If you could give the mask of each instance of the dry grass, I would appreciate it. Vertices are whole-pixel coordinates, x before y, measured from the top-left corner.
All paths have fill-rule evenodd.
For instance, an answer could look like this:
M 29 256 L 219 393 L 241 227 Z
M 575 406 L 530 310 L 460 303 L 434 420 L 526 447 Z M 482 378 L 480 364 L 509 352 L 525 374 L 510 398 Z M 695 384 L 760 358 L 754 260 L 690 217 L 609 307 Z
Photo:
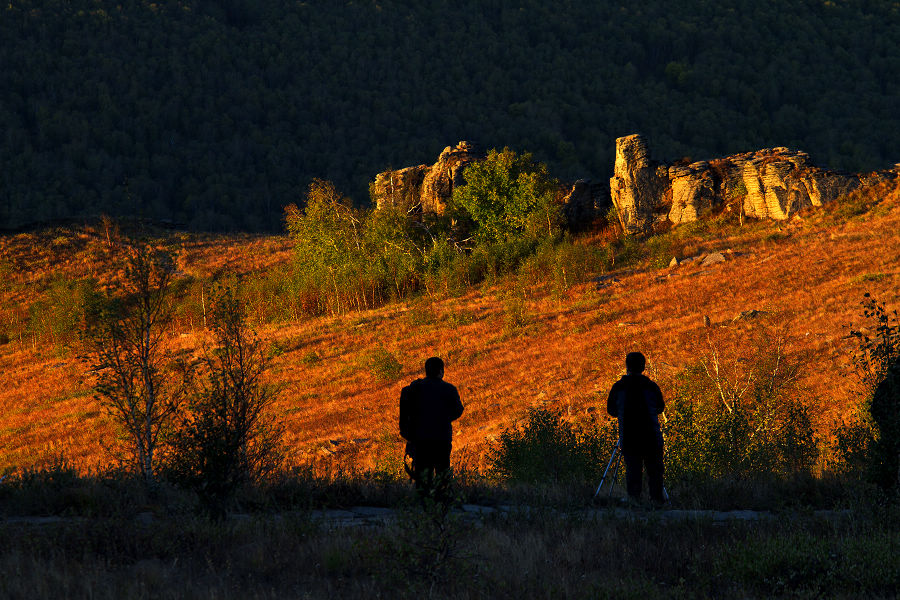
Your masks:
M 516 319 L 508 319 L 511 282 L 473 290 L 460 297 L 418 300 L 342 317 L 322 317 L 260 327 L 259 334 L 278 349 L 270 375 L 283 390 L 277 407 L 286 423 L 293 461 L 333 461 L 369 469 L 402 452 L 397 429 L 397 402 L 401 387 L 420 375 L 421 363 L 432 354 L 447 360 L 447 380 L 458 386 L 467 410 L 455 428 L 455 457 L 471 466 L 481 466 L 487 445 L 531 406 L 550 405 L 574 419 L 588 420 L 604 413 L 605 392 L 621 372 L 625 352 L 643 350 L 665 391 L 676 373 L 708 351 L 709 340 L 738 355 L 749 328 L 764 327 L 784 333 L 792 351 L 807 353 L 805 380 L 820 428 L 824 433 L 849 412 L 858 395 L 850 357 L 855 343 L 847 337 L 851 325 L 860 325 L 860 300 L 867 291 L 891 308 L 900 308 L 900 190 L 884 191 L 885 199 L 860 218 L 834 219 L 826 212 L 811 212 L 788 223 L 753 224 L 680 240 L 680 247 L 702 251 L 733 249 L 727 262 L 707 267 L 696 265 L 618 274 L 619 281 L 601 289 L 591 281 L 554 296 L 540 286 L 515 292 L 524 297 Z M 110 437 L 110 424 L 91 396 L 84 365 L 72 353 L 15 339 L 0 347 L 0 469 L 47 464 L 63 454 L 85 470 L 109 460 L 99 442 Z M 115 252 L 100 231 L 85 230 L 30 233 L 0 238 L 0 264 L 5 270 L 0 295 L 0 314 L 8 321 L 22 315 L 56 273 L 107 280 L 115 275 Z M 230 273 L 250 274 L 289 262 L 291 242 L 283 237 L 198 237 L 176 234 L 161 237 L 159 243 L 175 252 L 182 274 L 204 280 Z M 398 379 L 385 381 L 370 365 L 370 358 L 379 347 L 393 354 L 404 367 Z M 199 332 L 181 322 L 173 333 L 173 343 L 186 349 L 197 346 Z M 746 310 L 766 311 L 769 315 L 753 320 L 733 319 Z
M 828 519 L 793 513 L 789 519 L 725 524 L 701 520 L 667 522 L 656 519 L 570 518 L 543 512 L 475 523 L 445 518 L 441 532 L 425 514 L 409 511 L 399 522 L 368 528 L 318 526 L 302 515 L 276 520 L 265 518 L 219 524 L 190 519 L 158 521 L 148 525 L 104 518 L 44 527 L 0 523 L 0 534 L 8 541 L 0 549 L 0 569 L 15 576 L 0 579 L 0 595 L 9 598 L 379 598 L 618 598 L 771 597 L 895 598 L 900 584 L 894 553 L 898 540 L 896 514 Z M 433 542 L 444 542 L 449 551 L 435 557 Z

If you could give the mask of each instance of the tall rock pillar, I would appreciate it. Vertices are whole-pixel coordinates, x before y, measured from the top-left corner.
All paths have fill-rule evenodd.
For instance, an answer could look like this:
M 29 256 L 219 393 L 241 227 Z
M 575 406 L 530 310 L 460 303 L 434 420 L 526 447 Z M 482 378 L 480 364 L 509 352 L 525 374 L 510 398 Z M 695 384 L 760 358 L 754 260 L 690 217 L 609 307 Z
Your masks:
M 639 133 L 616 139 L 616 152 L 614 175 L 610 180 L 611 199 L 616 208 L 621 225 L 626 232 L 635 233 L 649 229 L 658 219 L 658 213 L 669 185 L 667 168 L 650 160 L 647 144 Z M 661 216 L 665 219 L 664 211 Z

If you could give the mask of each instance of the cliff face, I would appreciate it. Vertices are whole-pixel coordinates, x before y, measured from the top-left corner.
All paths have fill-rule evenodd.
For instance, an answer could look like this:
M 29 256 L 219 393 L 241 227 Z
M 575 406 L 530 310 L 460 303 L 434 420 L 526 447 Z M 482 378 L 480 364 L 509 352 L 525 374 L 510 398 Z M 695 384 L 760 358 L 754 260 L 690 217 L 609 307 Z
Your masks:
M 638 232 L 664 222 L 676 224 L 697 220 L 702 214 L 722 205 L 727 205 L 751 217 L 784 220 L 806 206 L 821 206 L 862 185 L 870 185 L 897 177 L 896 171 L 847 175 L 812 166 L 806 153 L 781 147 L 750 152 L 713 160 L 667 166 L 651 160 L 648 147 L 642 136 L 636 134 L 617 139 L 614 176 L 610 180 L 611 197 L 625 231 Z

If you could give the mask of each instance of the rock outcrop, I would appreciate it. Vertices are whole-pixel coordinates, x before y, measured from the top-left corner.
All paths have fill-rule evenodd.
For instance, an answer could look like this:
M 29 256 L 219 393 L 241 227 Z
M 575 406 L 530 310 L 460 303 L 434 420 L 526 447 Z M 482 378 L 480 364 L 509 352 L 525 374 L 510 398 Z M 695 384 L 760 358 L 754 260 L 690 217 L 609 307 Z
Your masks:
M 648 147 L 642 136 L 637 134 L 617 139 L 614 169 L 614 175 L 610 181 L 610 191 L 613 204 L 616 208 L 621 222 L 626 229 L 647 229 L 662 218 L 665 214 L 660 212 L 669 182 L 667 168 L 651 160 Z
M 609 202 L 606 186 L 586 179 L 577 180 L 574 184 L 562 184 L 560 194 L 566 226 L 569 230 L 576 231 L 589 226 L 595 218 L 598 212 L 608 208 Z
M 632 232 L 643 231 L 662 223 L 678 224 L 693 221 L 718 207 L 728 207 L 750 217 L 783 220 L 805 207 L 823 205 L 859 187 L 898 177 L 896 170 L 863 175 L 839 173 L 813 166 L 806 153 L 781 147 L 745 153 L 713 160 L 667 166 L 651 160 L 649 150 L 642 136 L 636 134 L 617 139 L 614 176 L 610 180 L 611 197 L 624 230 Z
M 377 175 L 372 189 L 377 208 L 387 205 L 399 206 L 412 213 L 429 213 L 443 214 L 455 188 L 464 184 L 463 171 L 468 164 L 483 157 L 474 144 L 461 140 L 455 147 L 448 146 L 442 151 L 435 165 L 421 165 L 395 170 L 386 171 Z
M 484 159 L 484 154 L 471 142 L 461 141 L 454 147 L 448 146 L 441 153 L 434 165 L 420 165 L 378 173 L 372 186 L 372 196 L 378 209 L 389 205 L 401 207 L 412 215 L 427 213 L 443 214 L 455 188 L 465 184 L 463 173 L 469 163 Z M 558 194 L 568 226 L 572 229 L 579 229 L 591 223 L 597 211 L 609 203 L 605 185 L 596 184 L 586 180 L 580 180 L 572 184 L 563 184 Z

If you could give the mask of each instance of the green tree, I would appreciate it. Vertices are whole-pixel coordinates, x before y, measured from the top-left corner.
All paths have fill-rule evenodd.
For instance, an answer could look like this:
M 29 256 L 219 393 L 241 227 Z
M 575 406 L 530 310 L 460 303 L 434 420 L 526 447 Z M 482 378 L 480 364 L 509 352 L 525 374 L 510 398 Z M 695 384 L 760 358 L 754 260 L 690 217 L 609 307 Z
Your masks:
M 491 150 L 485 160 L 471 163 L 464 171 L 466 184 L 454 190 L 452 201 L 455 208 L 462 209 L 475 223 L 473 234 L 479 242 L 492 244 L 509 242 L 524 238 L 535 239 L 550 236 L 559 230 L 561 219 L 559 206 L 556 202 L 556 193 L 559 187 L 558 182 L 549 176 L 546 165 L 535 162 L 529 153 L 518 154 L 506 147 L 503 151 Z
M 366 260 L 362 230 L 363 215 L 353 207 L 349 199 L 343 197 L 331 182 L 317 179 L 310 184 L 305 208 L 301 209 L 294 203 L 285 208 L 285 220 L 288 231 L 295 243 L 295 258 L 298 270 L 308 285 L 319 291 L 323 300 L 321 308 L 336 314 L 343 313 L 352 308 L 363 308 L 369 304 L 368 286 L 365 281 Z
M 426 240 L 423 232 L 402 208 L 388 205 L 380 209 L 368 211 L 364 223 L 364 241 L 367 255 L 372 259 L 369 263 L 372 278 L 383 282 L 390 287 L 391 294 L 398 298 L 404 297 L 415 291 L 418 286 L 419 274 L 423 268 L 426 252 Z

